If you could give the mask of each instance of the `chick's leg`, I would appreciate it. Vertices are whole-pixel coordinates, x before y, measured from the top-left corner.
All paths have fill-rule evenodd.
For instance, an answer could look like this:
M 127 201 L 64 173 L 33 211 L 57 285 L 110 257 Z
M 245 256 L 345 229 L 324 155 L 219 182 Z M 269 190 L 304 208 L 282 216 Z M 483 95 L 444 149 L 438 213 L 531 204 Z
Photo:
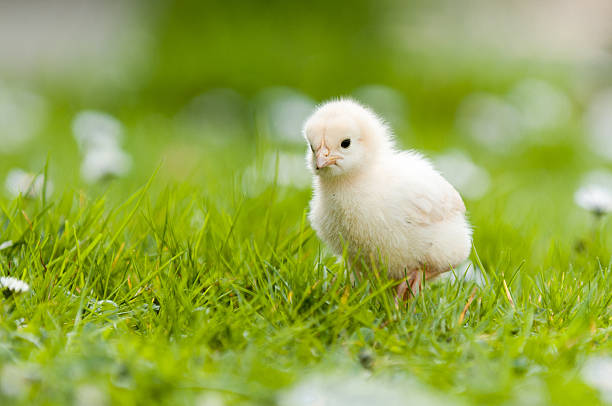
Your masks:
M 418 270 L 412 274 L 409 278 L 408 280 L 410 289 L 411 292 L 413 297 L 419 296 L 418 295 L 420 291 L 423 273 L 419 270 Z
M 397 307 L 399 307 L 399 301 L 406 301 L 410 297 L 415 297 L 419 294 L 422 280 L 422 270 L 414 270 L 410 275 L 403 279 L 401 283 L 395 288 L 396 290 L 395 302 Z
M 395 301 L 396 307 L 399 307 L 399 302 L 405 300 L 405 298 L 408 288 L 408 284 L 406 280 L 404 278 L 400 284 L 396 286 L 396 292 Z

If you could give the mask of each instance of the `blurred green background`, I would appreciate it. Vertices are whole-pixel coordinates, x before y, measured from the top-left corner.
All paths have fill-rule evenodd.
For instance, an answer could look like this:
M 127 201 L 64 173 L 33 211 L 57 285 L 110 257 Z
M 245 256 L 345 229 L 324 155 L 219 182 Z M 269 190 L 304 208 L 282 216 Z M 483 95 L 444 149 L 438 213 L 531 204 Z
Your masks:
M 203 169 L 228 137 L 239 136 L 242 147 L 231 152 L 236 159 L 225 164 L 235 171 L 252 157 L 258 140 L 270 137 L 297 144 L 300 121 L 313 103 L 340 96 L 356 96 L 390 120 L 403 146 L 439 151 L 458 146 L 468 148 L 471 157 L 486 166 L 500 163 L 496 156 L 508 156 L 508 144 L 522 155 L 513 161 L 516 170 L 526 166 L 571 168 L 591 158 L 591 151 L 574 147 L 587 144 L 589 122 L 584 124 L 584 114 L 611 83 L 609 7 L 605 2 L 483 2 L 406 2 L 394 1 L 312 2 L 258 1 L 192 2 L 74 2 L 65 0 L 56 3 L 3 1 L 0 16 L 0 67 L 4 148 L 0 148 L 2 172 L 16 166 L 37 173 L 50 155 L 50 174 L 57 185 L 79 185 L 80 156 L 71 131 L 71 121 L 81 110 L 97 110 L 115 116 L 125 128 L 125 148 L 133 157 L 132 172 L 140 182 L 165 158 L 164 171 L 181 176 L 197 168 Z M 501 138 L 479 134 L 486 127 Z

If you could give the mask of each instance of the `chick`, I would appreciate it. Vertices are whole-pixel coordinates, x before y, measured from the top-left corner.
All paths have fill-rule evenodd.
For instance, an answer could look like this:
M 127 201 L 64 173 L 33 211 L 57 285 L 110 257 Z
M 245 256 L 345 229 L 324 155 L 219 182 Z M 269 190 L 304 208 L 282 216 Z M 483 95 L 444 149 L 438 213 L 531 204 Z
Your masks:
M 310 205 L 309 219 L 319 238 L 329 245 L 336 255 L 341 256 L 346 246 L 349 264 L 357 277 L 372 267 L 388 269 L 389 277 L 402 281 L 396 288 L 397 300 L 405 299 L 409 288 L 414 296 L 418 293 L 423 277 L 429 279 L 449 270 L 466 260 L 471 250 L 471 227 L 465 216 L 465 206 L 459 194 L 433 167 L 431 163 L 417 152 L 397 150 L 390 130 L 376 114 L 354 101 L 346 99 L 324 103 L 305 122 L 303 133 L 308 143 L 307 162 L 313 174 L 313 195 Z

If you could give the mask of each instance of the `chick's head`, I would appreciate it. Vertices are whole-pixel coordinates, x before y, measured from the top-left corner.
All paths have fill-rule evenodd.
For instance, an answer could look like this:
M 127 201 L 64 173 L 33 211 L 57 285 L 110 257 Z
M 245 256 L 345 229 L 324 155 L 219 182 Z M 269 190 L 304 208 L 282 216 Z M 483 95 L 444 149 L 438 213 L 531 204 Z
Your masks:
M 368 109 L 351 100 L 339 100 L 326 103 L 317 109 L 305 123 L 303 132 L 309 147 L 307 154 L 307 161 L 314 174 L 322 177 L 335 176 L 353 173 L 367 166 L 368 163 L 377 158 L 384 149 L 392 147 L 387 132 L 387 128 L 377 116 Z

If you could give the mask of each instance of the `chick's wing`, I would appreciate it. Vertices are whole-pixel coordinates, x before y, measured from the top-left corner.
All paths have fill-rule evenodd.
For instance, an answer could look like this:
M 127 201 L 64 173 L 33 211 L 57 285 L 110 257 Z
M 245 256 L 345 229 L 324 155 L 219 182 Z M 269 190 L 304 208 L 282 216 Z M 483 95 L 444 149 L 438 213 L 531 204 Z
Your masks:
M 465 212 L 465 205 L 458 192 L 433 168 L 429 162 L 417 156 L 412 155 L 403 160 L 402 171 L 397 187 L 395 197 L 405 213 L 406 221 L 416 224 L 424 225 L 437 223 Z

